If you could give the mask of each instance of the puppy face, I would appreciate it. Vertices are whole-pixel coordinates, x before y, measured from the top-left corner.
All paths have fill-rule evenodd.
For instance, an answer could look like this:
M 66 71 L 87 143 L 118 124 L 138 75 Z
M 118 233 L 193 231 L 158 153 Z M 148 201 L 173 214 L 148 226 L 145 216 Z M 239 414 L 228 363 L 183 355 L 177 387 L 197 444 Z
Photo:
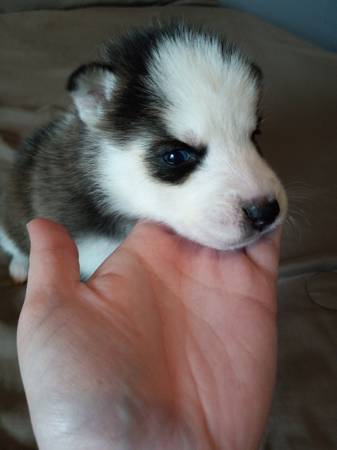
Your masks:
M 258 69 L 244 58 L 233 46 L 215 37 L 180 26 L 146 32 L 129 37 L 117 45 L 107 47 L 105 64 L 94 64 L 80 68 L 72 77 L 69 84 L 80 118 L 86 125 L 92 139 L 99 141 L 100 149 L 97 159 L 97 182 L 106 199 L 105 207 L 134 217 L 150 219 L 165 223 L 182 235 L 199 243 L 218 249 L 237 248 L 248 244 L 275 227 L 285 218 L 287 204 L 286 196 L 280 181 L 257 151 L 252 138 L 258 126 L 257 112 L 260 94 L 261 75 Z

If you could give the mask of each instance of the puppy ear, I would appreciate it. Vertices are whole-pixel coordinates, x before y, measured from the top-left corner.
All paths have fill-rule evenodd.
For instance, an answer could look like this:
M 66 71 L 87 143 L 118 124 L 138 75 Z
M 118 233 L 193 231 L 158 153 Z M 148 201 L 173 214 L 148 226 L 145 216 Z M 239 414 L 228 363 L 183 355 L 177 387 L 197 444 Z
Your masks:
M 107 103 L 111 100 L 116 83 L 116 78 L 110 66 L 98 63 L 92 63 L 86 65 L 80 66 L 70 77 L 68 81 L 67 88 L 72 97 L 78 112 L 80 119 L 89 126 L 95 127 L 103 118 Z

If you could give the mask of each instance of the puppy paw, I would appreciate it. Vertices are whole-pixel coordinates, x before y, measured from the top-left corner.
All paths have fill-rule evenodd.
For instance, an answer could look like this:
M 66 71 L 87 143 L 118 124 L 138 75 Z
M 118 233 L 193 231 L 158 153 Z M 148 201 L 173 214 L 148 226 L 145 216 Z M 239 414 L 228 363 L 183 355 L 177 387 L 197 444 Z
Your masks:
M 25 258 L 17 258 L 13 257 L 10 263 L 9 268 L 9 272 L 11 277 L 15 283 L 19 284 L 23 283 L 27 281 L 28 273 L 28 260 Z

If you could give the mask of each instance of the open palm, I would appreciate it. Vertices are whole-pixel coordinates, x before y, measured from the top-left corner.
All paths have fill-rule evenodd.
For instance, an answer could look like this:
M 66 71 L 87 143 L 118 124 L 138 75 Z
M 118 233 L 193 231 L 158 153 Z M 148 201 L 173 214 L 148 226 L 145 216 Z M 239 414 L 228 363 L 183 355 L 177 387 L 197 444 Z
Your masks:
M 276 313 L 275 288 L 280 232 L 268 237 L 248 249 L 231 252 L 218 252 L 181 239 L 165 228 L 150 224 L 139 224 L 119 249 L 109 257 L 87 283 L 80 283 L 76 248 L 63 228 L 44 219 L 30 223 L 32 247 L 27 295 L 19 323 L 18 337 L 19 359 L 34 429 L 40 449 L 123 450 L 162 450 L 257 449 L 264 429 L 273 390 L 276 353 Z

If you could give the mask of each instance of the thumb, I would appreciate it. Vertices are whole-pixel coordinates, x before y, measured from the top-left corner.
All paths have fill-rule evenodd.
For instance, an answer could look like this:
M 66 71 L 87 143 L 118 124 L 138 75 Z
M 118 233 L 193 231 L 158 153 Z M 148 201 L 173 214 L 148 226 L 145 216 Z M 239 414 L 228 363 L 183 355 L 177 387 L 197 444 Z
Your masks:
M 78 282 L 80 278 L 77 247 L 64 227 L 46 219 L 36 219 L 28 223 L 27 227 L 31 243 L 27 291 L 28 292 L 33 289 L 46 288 L 50 288 L 50 286 L 65 287 L 71 283 Z

